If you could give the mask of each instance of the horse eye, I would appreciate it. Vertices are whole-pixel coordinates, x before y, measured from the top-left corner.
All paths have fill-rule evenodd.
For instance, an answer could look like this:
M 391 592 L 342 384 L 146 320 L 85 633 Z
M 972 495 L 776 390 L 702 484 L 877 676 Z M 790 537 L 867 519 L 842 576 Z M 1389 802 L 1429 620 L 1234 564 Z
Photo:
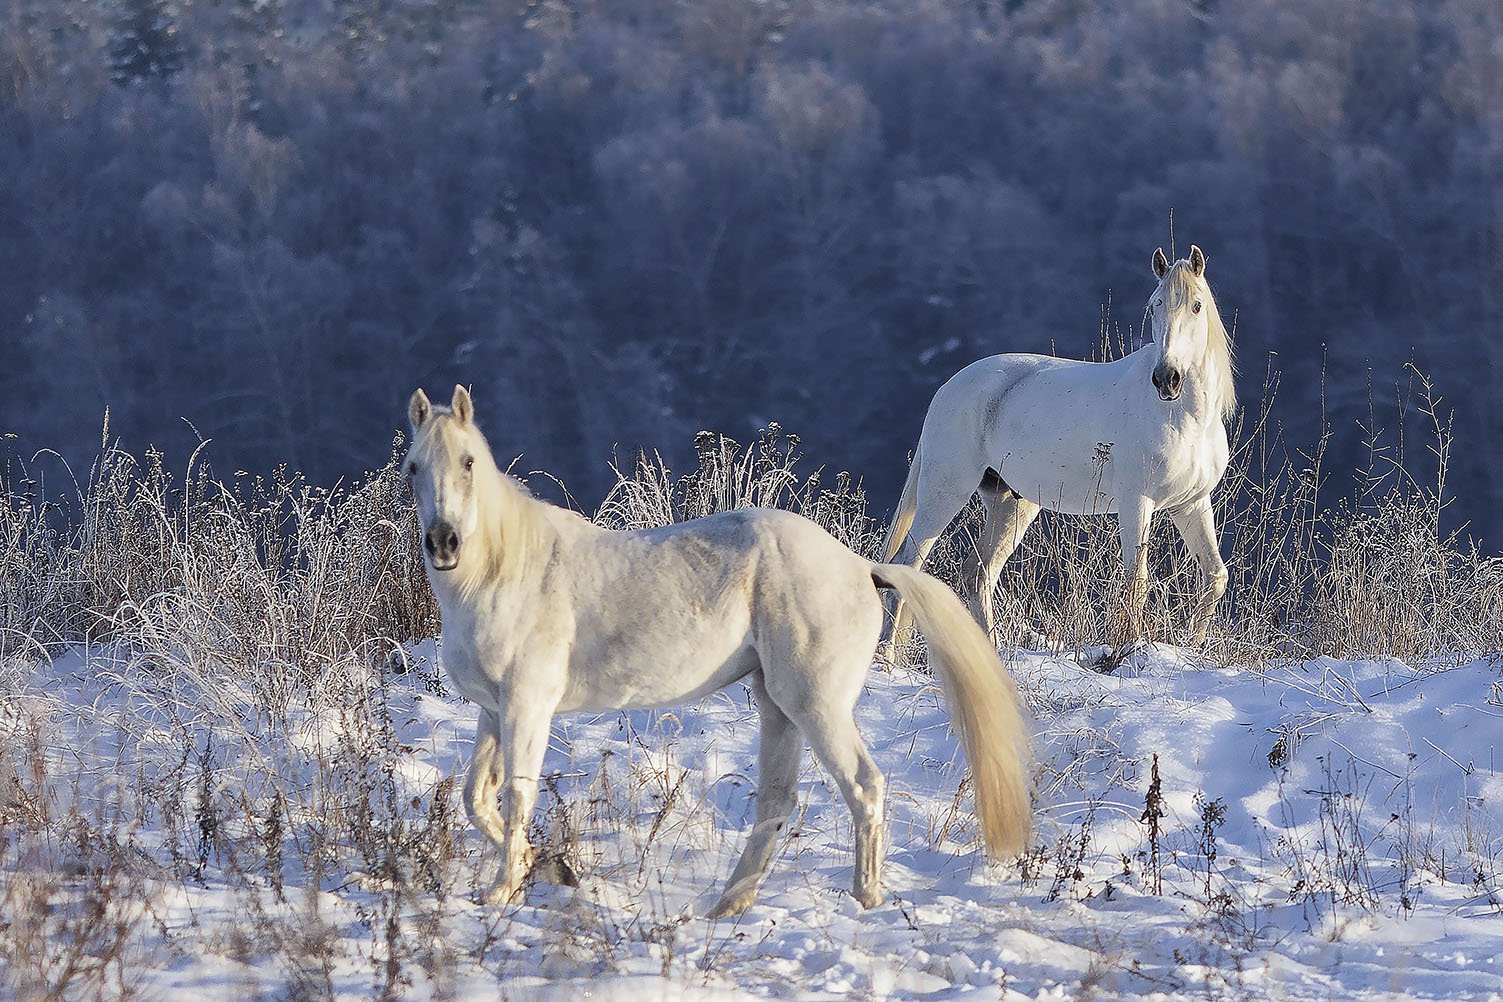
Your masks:
M 406 469 L 407 476 L 415 476 L 417 469 L 415 462 L 408 462 Z
M 473 461 L 473 457 L 466 457 L 464 463 L 464 467 L 466 471 L 472 470 L 474 459 Z
M 1196 301 L 1193 305 L 1193 313 L 1197 314 L 1201 311 L 1202 305 L 1200 301 Z

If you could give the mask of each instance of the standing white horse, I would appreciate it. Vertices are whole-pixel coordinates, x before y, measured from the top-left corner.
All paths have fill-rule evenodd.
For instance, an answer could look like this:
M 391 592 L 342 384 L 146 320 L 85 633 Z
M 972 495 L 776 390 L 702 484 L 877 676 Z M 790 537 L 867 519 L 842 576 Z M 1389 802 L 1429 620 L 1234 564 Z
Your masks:
M 1230 452 L 1224 422 L 1235 410 L 1232 355 L 1226 330 L 1204 277 L 1205 255 L 1193 245 L 1187 258 L 1170 263 L 1160 248 L 1153 253 L 1152 268 L 1159 282 L 1147 306 L 1155 342 L 1111 363 L 1092 363 L 1024 353 L 994 355 L 968 365 L 943 385 L 931 402 L 885 545 L 886 558 L 921 567 L 938 537 L 973 494 L 979 492 L 985 508 L 985 525 L 973 569 L 977 614 L 990 633 L 993 627 L 992 598 L 1002 567 L 1042 508 L 1075 514 L 1117 513 L 1128 587 L 1127 623 L 1133 637 L 1139 636 L 1147 583 L 1147 548 L 1151 516 L 1166 511 L 1207 578 L 1188 623 L 1197 643 L 1203 642 L 1215 605 L 1225 590 L 1229 574 L 1220 556 L 1210 495 L 1226 469 Z
M 500 872 L 484 901 L 503 903 L 518 897 L 533 854 L 526 834 L 554 713 L 656 707 L 693 700 L 745 678 L 754 691 L 761 715 L 760 787 L 749 841 L 711 917 L 740 913 L 752 904 L 794 803 L 805 736 L 853 813 L 855 834 L 854 896 L 864 907 L 879 904 L 885 782 L 858 734 L 852 711 L 870 668 L 884 618 L 879 588 L 894 588 L 915 607 L 972 772 L 978 818 L 987 849 L 1001 856 L 1021 849 L 1030 830 L 1027 729 L 1014 688 L 990 643 L 946 585 L 909 567 L 878 565 L 855 554 L 807 519 L 785 511 L 739 510 L 653 530 L 608 531 L 571 512 L 536 500 L 500 470 L 473 419 L 471 396 L 456 386 L 450 408 L 434 407 L 420 389 L 409 400 L 413 444 L 405 462 L 422 525 L 427 574 L 442 610 L 443 663 L 456 688 L 480 707 L 475 749 L 463 796 L 471 821 L 501 850 Z

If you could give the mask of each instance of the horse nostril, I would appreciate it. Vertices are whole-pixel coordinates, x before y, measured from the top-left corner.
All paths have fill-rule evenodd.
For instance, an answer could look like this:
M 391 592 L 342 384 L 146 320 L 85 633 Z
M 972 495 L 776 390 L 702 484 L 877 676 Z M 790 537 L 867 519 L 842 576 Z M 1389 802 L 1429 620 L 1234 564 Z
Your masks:
M 1152 381 L 1161 398 L 1165 400 L 1172 400 L 1178 398 L 1183 380 L 1183 371 L 1161 363 L 1152 371 Z
M 451 526 L 444 523 L 432 526 L 424 536 L 424 548 L 428 554 L 436 559 L 451 556 L 457 551 L 460 543 L 458 532 Z

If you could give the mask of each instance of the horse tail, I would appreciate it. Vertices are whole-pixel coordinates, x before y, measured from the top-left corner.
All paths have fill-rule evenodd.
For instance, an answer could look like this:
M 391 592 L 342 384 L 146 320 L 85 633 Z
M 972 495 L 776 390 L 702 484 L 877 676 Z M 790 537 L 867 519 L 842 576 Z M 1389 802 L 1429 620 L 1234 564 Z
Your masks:
M 917 505 L 917 488 L 921 462 L 922 438 L 915 448 L 909 472 L 901 493 L 900 499 L 884 540 L 882 563 L 891 563 L 908 535 L 915 517 Z
M 931 666 L 941 682 L 951 718 L 970 765 L 977 816 L 987 850 L 999 859 L 1023 850 L 1031 830 L 1031 756 L 1029 727 L 1015 686 L 990 641 L 955 594 L 941 581 L 906 565 L 874 564 L 871 577 L 879 587 L 891 587 L 911 606 L 928 645 Z

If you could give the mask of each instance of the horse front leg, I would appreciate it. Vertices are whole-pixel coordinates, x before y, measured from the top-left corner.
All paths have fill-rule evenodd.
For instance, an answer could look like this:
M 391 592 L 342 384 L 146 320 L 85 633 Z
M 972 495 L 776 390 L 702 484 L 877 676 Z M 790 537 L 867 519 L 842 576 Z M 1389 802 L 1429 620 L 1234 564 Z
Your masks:
M 1186 546 L 1197 561 L 1206 580 L 1187 624 L 1197 646 L 1203 643 L 1217 603 L 1226 590 L 1229 578 L 1228 570 L 1220 555 L 1213 508 L 1208 496 L 1172 513 L 1171 517 Z
M 481 709 L 477 723 L 476 735 L 471 764 L 466 779 L 463 796 L 465 809 L 472 824 L 496 847 L 504 850 L 506 839 L 505 824 L 497 806 L 496 795 L 505 772 L 505 766 L 501 748 L 499 719 L 493 711 Z
M 1144 637 L 1142 618 L 1148 591 L 1148 547 L 1151 519 L 1154 512 L 1154 503 L 1150 498 L 1139 496 L 1119 510 L 1119 528 L 1127 587 L 1124 608 L 1125 643 L 1131 643 Z
M 506 778 L 502 784 L 500 816 L 504 826 L 499 870 L 494 882 L 482 899 L 487 904 L 511 903 L 520 900 L 523 883 L 532 866 L 533 852 L 527 833 L 528 823 L 536 802 L 538 786 L 556 700 L 543 701 L 532 698 L 510 698 L 499 714 L 499 745 L 506 768 Z

